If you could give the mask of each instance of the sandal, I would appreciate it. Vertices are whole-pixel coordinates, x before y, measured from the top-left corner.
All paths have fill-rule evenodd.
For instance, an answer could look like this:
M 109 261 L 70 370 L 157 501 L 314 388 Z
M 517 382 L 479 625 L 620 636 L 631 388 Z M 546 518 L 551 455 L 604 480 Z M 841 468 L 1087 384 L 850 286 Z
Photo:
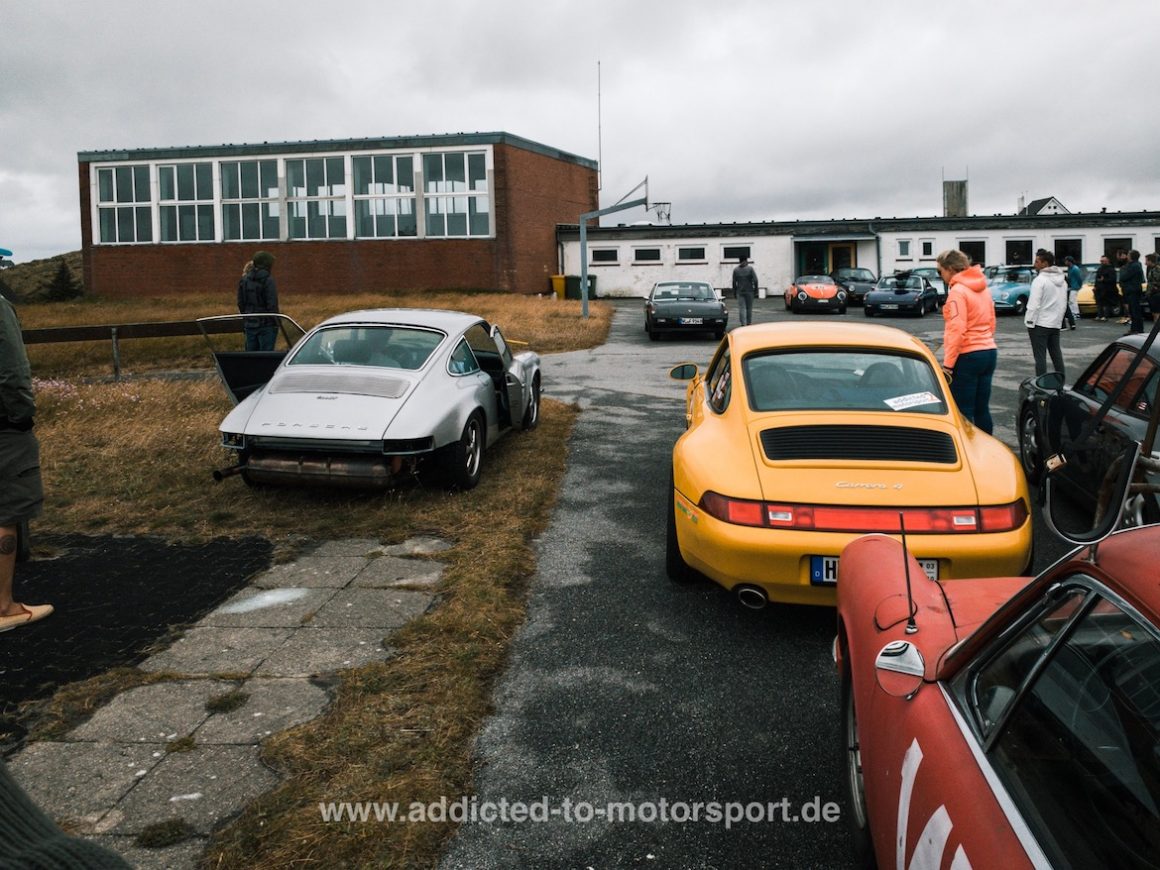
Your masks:
M 34 605 L 28 606 L 21 604 L 15 604 L 22 612 L 12 615 L 0 615 L 0 633 L 43 619 L 53 613 L 54 609 L 52 605 Z

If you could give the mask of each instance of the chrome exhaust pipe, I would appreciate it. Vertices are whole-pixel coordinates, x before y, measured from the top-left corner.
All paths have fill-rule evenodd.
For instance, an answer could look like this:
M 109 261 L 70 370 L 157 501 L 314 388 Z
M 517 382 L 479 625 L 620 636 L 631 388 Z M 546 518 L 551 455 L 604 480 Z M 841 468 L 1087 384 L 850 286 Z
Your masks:
M 246 469 L 246 464 L 239 464 L 221 469 L 213 470 L 212 475 L 215 481 L 220 482 L 226 478 L 240 473 Z
M 761 587 L 747 585 L 738 586 L 735 593 L 740 603 L 745 607 L 754 610 L 762 610 L 768 603 L 768 597 L 765 591 Z

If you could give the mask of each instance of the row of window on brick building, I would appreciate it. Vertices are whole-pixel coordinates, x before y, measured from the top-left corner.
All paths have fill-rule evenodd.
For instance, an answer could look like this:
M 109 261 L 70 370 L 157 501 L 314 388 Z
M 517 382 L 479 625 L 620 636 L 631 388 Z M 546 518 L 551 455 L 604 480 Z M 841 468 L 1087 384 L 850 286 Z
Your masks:
M 345 155 L 167 163 L 155 162 L 95 166 L 95 193 L 99 243 L 205 242 L 317 239 L 437 237 L 488 237 L 492 230 L 486 151 L 392 154 Z

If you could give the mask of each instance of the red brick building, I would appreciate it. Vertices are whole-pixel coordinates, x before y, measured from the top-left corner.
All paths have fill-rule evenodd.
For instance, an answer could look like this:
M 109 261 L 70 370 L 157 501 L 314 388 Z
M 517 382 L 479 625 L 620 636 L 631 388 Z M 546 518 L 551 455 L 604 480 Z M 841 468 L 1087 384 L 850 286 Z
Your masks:
M 545 292 L 559 267 L 556 224 L 576 224 L 581 213 L 598 209 L 597 163 L 504 132 L 367 139 L 83 152 L 78 154 L 85 292 L 106 297 L 233 290 L 243 265 L 257 249 L 274 253 L 280 286 L 291 292 L 331 293 L 425 289 L 493 289 L 521 293 Z

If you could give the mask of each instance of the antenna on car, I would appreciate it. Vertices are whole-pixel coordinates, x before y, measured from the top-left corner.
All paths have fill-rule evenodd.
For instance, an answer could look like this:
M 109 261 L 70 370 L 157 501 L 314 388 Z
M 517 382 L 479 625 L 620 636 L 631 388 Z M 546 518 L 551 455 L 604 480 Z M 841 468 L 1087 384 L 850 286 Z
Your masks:
M 901 510 L 898 515 L 899 517 L 904 566 L 904 571 L 906 583 L 907 605 L 908 612 L 907 623 L 905 630 L 907 635 L 919 632 L 915 617 L 915 608 L 911 588 L 911 580 L 909 570 L 909 555 L 907 546 L 904 519 L 904 515 Z

